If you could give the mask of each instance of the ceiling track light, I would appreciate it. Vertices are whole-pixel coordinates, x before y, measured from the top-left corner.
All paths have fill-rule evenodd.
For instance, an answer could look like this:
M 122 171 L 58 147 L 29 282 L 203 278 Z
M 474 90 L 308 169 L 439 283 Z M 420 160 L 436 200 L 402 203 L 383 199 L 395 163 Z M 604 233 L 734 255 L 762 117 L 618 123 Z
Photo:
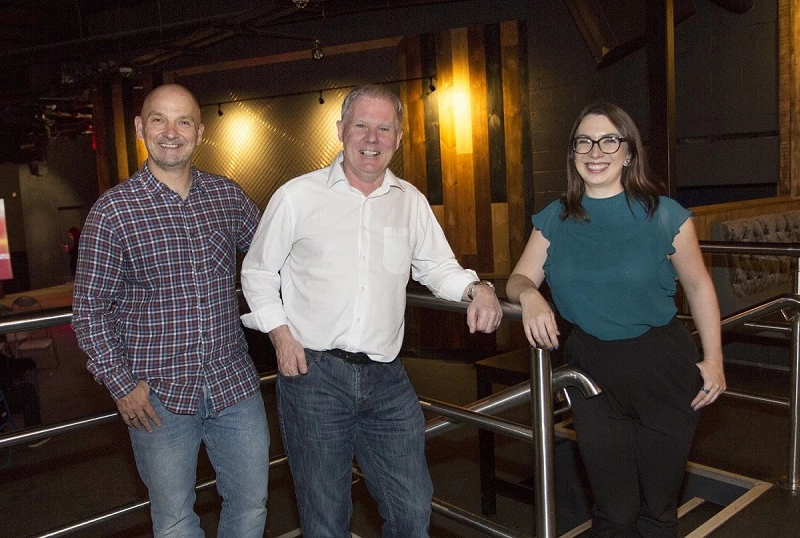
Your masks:
M 324 104 L 325 102 L 322 91 L 320 89 L 319 94 L 319 96 L 318 101 L 320 105 Z
M 317 61 L 321 60 L 324 55 L 321 45 L 321 39 L 315 39 L 313 47 L 311 53 L 312 58 Z
M 223 110 L 221 108 L 221 104 L 222 103 L 218 104 L 218 110 L 217 112 L 218 116 L 222 117 L 224 114 Z

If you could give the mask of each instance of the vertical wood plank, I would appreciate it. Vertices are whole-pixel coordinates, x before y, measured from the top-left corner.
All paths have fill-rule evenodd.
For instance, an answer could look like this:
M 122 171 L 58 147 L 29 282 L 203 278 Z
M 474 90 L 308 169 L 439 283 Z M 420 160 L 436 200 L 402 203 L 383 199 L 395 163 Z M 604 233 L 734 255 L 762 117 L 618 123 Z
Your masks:
M 494 272 L 497 274 L 509 275 L 512 269 L 512 265 L 509 247 L 508 233 L 509 227 L 508 203 L 493 203 L 491 206 L 491 222 L 493 238 L 493 248 L 492 252 L 494 260 Z
M 427 190 L 427 197 L 431 204 L 439 205 L 443 203 L 442 171 L 439 110 L 438 105 L 438 94 L 427 92 L 423 98 L 424 120 L 425 159 Z M 420 55 L 421 71 L 426 75 L 437 74 L 437 85 L 438 83 L 438 72 L 437 63 L 438 57 L 437 48 L 440 40 L 434 34 L 421 34 L 420 39 Z M 429 80 L 429 85 L 434 81 Z
M 124 103 L 123 93 L 121 84 L 119 80 L 112 82 L 111 89 L 111 100 L 113 124 L 117 169 L 117 183 L 120 183 L 129 177 L 130 173 L 128 165 L 128 156 L 126 134 Z
M 481 273 L 490 273 L 494 271 L 491 197 L 488 123 L 487 106 L 487 85 L 486 62 L 483 26 L 468 29 L 470 94 L 472 107 L 472 146 L 473 150 L 472 161 L 474 185 L 476 262 L 475 269 Z
M 520 111 L 520 85 L 519 80 L 520 62 L 518 44 L 518 26 L 516 21 L 501 22 L 501 37 L 503 89 L 505 152 L 508 201 L 509 237 L 509 250 L 512 266 L 522 254 L 526 240 L 525 233 L 525 211 L 522 158 L 522 123 Z
M 451 32 L 437 33 L 437 72 L 438 88 L 434 95 L 438 104 L 439 141 L 441 158 L 443 219 L 442 226 L 445 234 L 458 259 L 460 255 L 457 240 L 459 235 L 458 222 L 458 199 L 456 190 L 457 170 L 454 110 L 452 95 L 453 91 L 453 80 L 451 40 Z
M 800 197 L 800 44 L 800 8 L 794 0 L 779 0 L 778 6 L 779 42 L 778 48 L 779 60 L 779 119 L 780 159 L 778 195 L 790 194 L 794 197 Z
M 404 179 L 416 186 L 419 190 L 427 195 L 426 153 L 425 148 L 424 105 L 422 90 L 428 84 L 423 85 L 421 80 L 411 80 L 401 85 L 401 95 L 406 111 L 403 128 Z M 404 39 L 400 47 L 400 79 L 414 79 L 422 76 L 422 68 L 420 60 L 420 41 L 419 36 L 411 36 Z
M 473 98 L 471 91 L 468 29 L 462 28 L 451 31 L 451 40 L 453 79 L 453 88 L 452 95 L 453 103 L 456 158 L 456 176 L 453 183 L 456 203 L 454 210 L 458 235 L 457 239 L 458 247 L 457 257 L 466 265 L 474 266 L 476 262 L 477 246 L 476 239 L 475 182 L 473 164 Z

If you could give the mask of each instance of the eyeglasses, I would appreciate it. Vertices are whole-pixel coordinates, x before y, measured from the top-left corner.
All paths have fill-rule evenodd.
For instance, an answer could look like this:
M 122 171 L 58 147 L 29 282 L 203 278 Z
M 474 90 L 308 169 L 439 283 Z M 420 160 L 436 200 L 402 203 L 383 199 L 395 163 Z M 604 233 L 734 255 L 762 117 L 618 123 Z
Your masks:
M 600 151 L 606 154 L 612 154 L 618 151 L 623 141 L 626 141 L 626 138 L 618 135 L 607 135 L 596 140 L 583 136 L 576 137 L 572 139 L 572 150 L 578 154 L 586 154 L 592 151 L 594 145 L 597 144 Z

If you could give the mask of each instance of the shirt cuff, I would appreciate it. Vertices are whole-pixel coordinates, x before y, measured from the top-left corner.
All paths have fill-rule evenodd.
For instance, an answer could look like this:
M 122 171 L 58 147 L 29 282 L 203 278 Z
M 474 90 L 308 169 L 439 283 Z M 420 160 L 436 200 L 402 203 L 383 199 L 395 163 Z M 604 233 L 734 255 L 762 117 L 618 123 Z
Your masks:
M 240 316 L 243 325 L 247 328 L 260 331 L 264 333 L 268 333 L 274 329 L 282 325 L 288 325 L 288 320 L 286 315 L 281 307 L 278 312 L 274 307 L 265 307 L 256 311 Z
M 103 377 L 101 381 L 106 387 L 114 400 L 117 401 L 130 393 L 136 386 L 138 381 L 130 370 L 126 368 L 119 368 L 112 373 Z
M 449 276 L 444 282 L 437 295 L 441 298 L 452 301 L 461 301 L 464 292 L 470 283 L 479 280 L 476 272 L 472 270 L 466 269 L 461 272 Z

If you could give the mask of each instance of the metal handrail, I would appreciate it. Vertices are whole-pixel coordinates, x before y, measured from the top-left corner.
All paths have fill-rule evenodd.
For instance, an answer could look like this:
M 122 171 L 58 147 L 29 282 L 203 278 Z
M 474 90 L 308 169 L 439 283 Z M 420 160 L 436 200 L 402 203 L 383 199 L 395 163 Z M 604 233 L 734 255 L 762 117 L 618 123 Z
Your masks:
M 538 481 L 535 500 L 538 513 L 535 524 L 538 536 L 555 536 L 555 511 L 553 478 L 552 415 L 552 395 L 567 379 L 588 394 L 593 384 L 590 379 L 582 377 L 581 372 L 559 369 L 551 370 L 548 351 L 539 349 L 531 349 L 531 386 L 524 383 L 493 395 L 455 412 L 458 421 L 479 422 L 496 431 L 508 427 L 495 417 L 479 417 L 471 416 L 499 411 L 531 399 L 533 424 L 538 426 L 535 431 L 531 428 L 531 437 L 534 441 Z M 791 393 L 788 405 L 791 417 L 789 472 L 783 486 L 795 490 L 800 489 L 800 433 L 798 422 L 800 349 L 800 291 L 795 273 L 795 294 L 777 297 L 759 305 L 734 314 L 722 320 L 722 330 L 743 327 L 760 329 L 764 328 L 792 334 L 792 366 Z M 55 326 L 70 323 L 72 316 L 71 307 L 56 308 L 0 317 L 0 334 Z M 780 243 L 761 244 L 701 241 L 699 246 L 705 254 L 747 254 L 800 257 L 800 245 Z M 0 437 L 0 448 L 117 419 L 117 412 L 112 412 Z M 467 304 L 436 299 L 426 292 L 409 290 L 407 294 L 407 305 L 453 312 L 466 312 Z M 754 321 L 768 314 L 787 308 L 795 313 L 791 329 L 778 325 L 759 323 Z M 426 437 L 433 437 L 455 426 L 452 419 L 438 418 L 426 424 Z M 94 524 L 148 505 L 146 502 L 119 508 L 86 522 Z M 521 320 L 520 306 L 501 300 L 501 306 L 506 319 Z M 727 391 L 727 395 L 757 401 L 786 405 L 786 401 Z M 446 404 L 421 400 L 421 404 L 444 415 L 450 413 Z M 442 507 L 435 498 L 434 507 L 447 515 L 452 509 Z M 507 536 L 499 526 L 493 535 Z M 284 456 L 269 465 L 286 462 Z M 61 529 L 52 536 L 66 534 L 66 529 Z M 483 521 L 474 518 L 473 524 L 484 525 Z M 469 518 L 469 514 L 459 514 L 457 519 Z M 214 481 L 197 487 L 209 487 Z
M 548 538 L 556 536 L 555 513 L 554 460 L 552 435 L 553 419 L 552 390 L 553 382 L 549 352 L 541 349 L 531 349 L 531 381 L 526 391 L 530 394 L 533 423 L 538 425 L 527 438 L 534 441 L 535 465 L 539 477 L 535 497 L 535 535 Z M 8 316 L 0 322 L 0 334 L 70 323 L 72 309 L 64 307 Z M 117 419 L 116 411 L 95 416 L 29 430 L 0 437 L 0 448 L 70 431 L 90 425 L 108 422 Z M 444 403 L 430 403 L 420 400 L 421 406 L 440 407 L 440 412 L 462 422 L 475 422 L 498 431 L 514 431 L 517 426 L 502 419 L 483 415 L 473 410 L 449 408 Z M 439 499 L 434 499 L 432 507 L 439 513 L 501 537 L 512 536 L 501 526 L 465 511 L 451 507 Z M 150 505 L 145 501 L 119 508 L 81 522 L 50 531 L 42 536 L 62 536 L 100 523 L 109 519 Z M 585 374 L 574 368 L 567 366 L 557 370 L 556 386 L 577 386 L 588 396 L 599 393 L 600 389 Z M 408 305 L 465 313 L 469 303 L 450 302 L 435 298 L 427 292 L 408 291 Z M 506 316 L 512 319 L 521 319 L 521 308 L 517 305 L 502 301 L 501 306 Z M 490 409 L 493 405 L 494 396 L 482 400 Z M 261 378 L 263 382 L 274 381 L 275 373 Z M 212 480 L 196 487 L 205 488 L 216 482 Z M 497 399 L 506 399 L 501 394 Z

